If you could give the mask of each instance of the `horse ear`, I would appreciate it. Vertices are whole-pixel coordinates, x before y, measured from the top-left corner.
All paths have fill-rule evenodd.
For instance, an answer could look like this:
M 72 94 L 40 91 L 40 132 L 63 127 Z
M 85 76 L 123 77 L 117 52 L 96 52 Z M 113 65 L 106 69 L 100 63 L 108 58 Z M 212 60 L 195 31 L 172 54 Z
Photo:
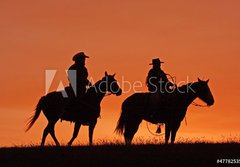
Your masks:
M 115 77 L 116 73 L 115 74 L 114 72 L 113 77 Z
M 209 82 L 209 78 L 206 82 L 207 84 Z
M 201 81 L 198 77 L 198 82 L 202 82 Z
M 106 70 L 105 72 L 105 76 L 108 76 L 108 74 Z

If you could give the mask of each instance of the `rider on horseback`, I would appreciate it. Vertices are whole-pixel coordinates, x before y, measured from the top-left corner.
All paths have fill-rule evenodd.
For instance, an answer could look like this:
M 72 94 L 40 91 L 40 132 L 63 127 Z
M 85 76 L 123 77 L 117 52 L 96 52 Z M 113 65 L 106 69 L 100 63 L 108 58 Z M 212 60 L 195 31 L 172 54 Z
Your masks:
M 76 54 L 75 54 L 72 59 L 75 63 L 73 65 L 72 64 L 68 70 L 68 77 L 70 84 L 69 82 L 69 87 L 66 87 L 66 91 L 68 95 L 68 102 L 66 107 L 67 109 L 72 107 L 72 106 L 76 104 L 77 100 L 82 99 L 85 94 L 86 94 L 87 90 L 86 86 L 90 86 L 92 85 L 90 81 L 87 79 L 88 75 L 88 72 L 86 67 L 85 66 L 85 59 L 90 57 L 86 56 L 84 52 L 80 52 Z
M 150 114 L 150 117 L 154 117 L 154 115 L 160 111 L 159 106 L 159 102 L 162 102 L 167 100 L 167 96 L 166 95 L 171 92 L 171 87 L 175 85 L 169 81 L 167 77 L 167 75 L 161 68 L 161 64 L 165 62 L 161 62 L 159 58 L 155 58 L 157 59 L 153 59 L 151 64 L 149 64 L 154 66 L 152 68 L 149 72 L 146 81 L 147 86 L 150 93 L 147 98 L 146 101 L 147 106 L 151 106 L 151 107 L 147 109 L 149 110 L 148 114 Z M 161 131 L 161 130 L 159 125 L 157 132 Z
M 85 59 L 90 57 L 86 56 L 84 52 L 80 52 L 75 55 L 74 55 L 72 59 L 75 63 L 68 69 L 68 78 L 70 82 L 69 86 L 74 93 L 77 98 L 81 98 L 86 92 L 86 86 L 91 86 L 91 82 L 87 79 L 88 75 L 88 72 L 86 67 L 85 66 Z

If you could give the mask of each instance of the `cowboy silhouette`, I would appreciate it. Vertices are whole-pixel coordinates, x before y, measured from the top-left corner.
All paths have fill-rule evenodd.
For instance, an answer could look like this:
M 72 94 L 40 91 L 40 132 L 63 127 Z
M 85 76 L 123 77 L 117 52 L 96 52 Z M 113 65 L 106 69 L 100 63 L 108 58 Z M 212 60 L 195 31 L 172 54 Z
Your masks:
M 148 65 L 153 65 L 152 69 L 148 72 L 148 76 L 147 77 L 146 82 L 149 92 L 154 93 L 163 93 L 161 94 L 168 93 L 171 89 L 169 88 L 175 85 L 169 81 L 166 74 L 161 68 L 161 64 L 165 62 L 161 62 L 159 58 L 155 58 L 157 59 L 153 59 L 151 64 Z
M 148 101 L 147 103 L 150 107 L 151 108 L 149 113 L 151 118 L 153 118 L 156 113 L 157 113 L 159 100 L 163 101 L 162 102 L 167 100 L 168 99 L 166 95 L 171 91 L 171 87 L 175 85 L 169 81 L 167 77 L 167 75 L 161 68 L 161 64 L 165 62 L 161 62 L 159 58 L 155 58 L 157 59 L 152 59 L 152 63 L 148 65 L 153 65 L 152 69 L 148 72 L 148 75 L 146 80 L 146 84 L 150 93 L 153 93 L 148 96 Z M 157 129 L 156 133 L 161 133 L 161 125 L 159 125 Z
M 68 91 L 68 94 L 72 100 L 73 97 L 79 98 L 82 98 L 85 94 L 87 89 L 86 87 L 92 85 L 87 78 L 88 78 L 88 71 L 86 67 L 85 66 L 85 59 L 90 57 L 86 56 L 84 52 L 80 52 L 76 54 L 75 54 L 72 59 L 75 63 L 73 65 L 72 64 L 68 70 L 68 78 L 70 82 L 69 85 L 70 91 Z

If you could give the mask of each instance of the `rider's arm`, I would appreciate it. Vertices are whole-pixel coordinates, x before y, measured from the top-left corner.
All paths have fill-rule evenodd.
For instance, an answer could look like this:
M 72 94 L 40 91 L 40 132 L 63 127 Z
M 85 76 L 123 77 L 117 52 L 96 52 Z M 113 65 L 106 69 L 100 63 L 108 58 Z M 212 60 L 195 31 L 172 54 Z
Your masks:
M 147 87 L 149 84 L 150 86 L 151 78 L 154 77 L 154 73 L 152 69 L 148 72 L 148 75 L 146 79 L 146 83 Z

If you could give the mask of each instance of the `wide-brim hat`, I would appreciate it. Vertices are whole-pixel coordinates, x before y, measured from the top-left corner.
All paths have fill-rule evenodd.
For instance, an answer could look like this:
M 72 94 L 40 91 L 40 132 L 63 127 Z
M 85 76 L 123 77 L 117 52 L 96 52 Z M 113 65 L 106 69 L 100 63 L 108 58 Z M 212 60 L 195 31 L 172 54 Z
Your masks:
M 86 53 L 82 52 L 78 52 L 80 53 L 75 54 L 72 59 L 74 61 L 82 60 L 84 58 L 88 58 L 90 57 L 84 54 Z
M 161 59 L 157 58 L 156 59 L 152 59 L 152 63 L 148 64 L 151 65 L 158 64 L 165 63 L 159 60 Z

